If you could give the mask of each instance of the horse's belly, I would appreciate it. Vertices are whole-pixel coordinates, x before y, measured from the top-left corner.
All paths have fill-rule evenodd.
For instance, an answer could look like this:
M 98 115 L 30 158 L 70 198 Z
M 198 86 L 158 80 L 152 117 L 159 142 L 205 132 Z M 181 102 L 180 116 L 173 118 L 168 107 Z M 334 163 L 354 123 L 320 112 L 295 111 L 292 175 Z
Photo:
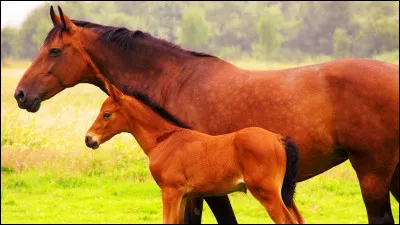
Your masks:
M 214 182 L 210 180 L 210 182 L 209 183 L 198 186 L 187 188 L 185 196 L 195 197 L 196 196 L 200 196 L 204 197 L 211 196 L 219 196 L 226 195 L 233 192 L 242 192 L 246 193 L 247 189 L 247 188 L 244 182 L 243 183 L 243 178 L 237 178 L 239 179 L 235 179 L 230 182 Z

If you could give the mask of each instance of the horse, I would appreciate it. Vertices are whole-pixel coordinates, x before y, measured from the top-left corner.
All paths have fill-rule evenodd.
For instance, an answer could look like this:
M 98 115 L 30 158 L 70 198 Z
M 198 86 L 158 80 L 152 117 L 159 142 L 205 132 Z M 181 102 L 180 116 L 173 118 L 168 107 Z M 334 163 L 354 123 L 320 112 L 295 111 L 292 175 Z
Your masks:
M 333 60 L 328 62 L 279 70 L 245 70 L 210 54 L 189 51 L 139 30 L 132 31 L 122 27 L 106 26 L 85 21 L 71 20 L 59 9 L 59 16 L 50 7 L 50 15 L 54 26 L 49 32 L 32 64 L 23 75 L 15 90 L 15 97 L 19 107 L 30 112 L 38 111 L 41 103 L 65 89 L 80 83 L 93 84 L 108 94 L 98 74 L 102 74 L 114 85 L 125 94 L 156 103 L 160 112 L 173 120 L 175 125 L 188 128 L 211 135 L 219 135 L 254 126 L 291 137 L 299 149 L 299 168 L 297 176 L 298 182 L 309 179 L 349 160 L 357 175 L 368 217 L 368 223 L 394 223 L 390 205 L 390 192 L 399 201 L 399 65 L 374 60 L 354 58 Z M 228 196 L 204 197 L 219 223 L 237 223 Z M 185 222 L 200 224 L 203 198 L 194 198 L 186 209 Z
M 223 135 L 210 135 L 177 126 L 148 106 L 135 98 L 125 95 L 105 80 L 107 90 L 110 95 L 104 102 L 96 119 L 87 132 L 85 142 L 88 147 L 96 149 L 102 144 L 121 132 L 127 132 L 133 135 L 142 149 L 149 159 L 149 168 L 154 179 L 161 189 L 163 206 L 163 223 L 183 223 L 184 208 L 187 198 L 202 196 L 212 196 L 225 195 L 237 191 L 246 192 L 246 188 L 262 204 L 275 223 L 298 223 L 298 219 L 304 221 L 294 204 L 293 197 L 295 191 L 298 156 L 298 150 L 295 144 L 290 139 L 258 127 L 251 127 Z

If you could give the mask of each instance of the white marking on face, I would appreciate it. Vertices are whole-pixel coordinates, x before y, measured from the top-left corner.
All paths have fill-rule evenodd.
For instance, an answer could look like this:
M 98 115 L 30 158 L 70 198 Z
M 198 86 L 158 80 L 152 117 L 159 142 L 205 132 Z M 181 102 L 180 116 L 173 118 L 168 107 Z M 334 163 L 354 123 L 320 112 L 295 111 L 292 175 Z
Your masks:
M 95 134 L 91 132 L 89 132 L 85 135 L 87 136 L 90 136 L 92 139 L 92 141 L 97 141 L 97 143 L 101 143 L 98 141 L 100 140 L 98 136 L 98 135 Z

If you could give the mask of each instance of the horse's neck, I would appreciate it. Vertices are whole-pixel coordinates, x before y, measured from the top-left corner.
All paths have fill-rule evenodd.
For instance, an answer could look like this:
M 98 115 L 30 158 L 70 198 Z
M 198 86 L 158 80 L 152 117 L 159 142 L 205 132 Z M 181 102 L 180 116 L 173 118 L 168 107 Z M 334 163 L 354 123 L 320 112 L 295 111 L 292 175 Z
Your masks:
M 158 143 L 165 139 L 163 137 L 174 132 L 182 129 L 168 122 L 163 118 L 152 110 L 146 105 L 134 98 L 129 96 L 125 96 L 123 106 L 125 110 L 123 110 L 125 113 L 128 121 L 127 122 L 129 126 L 129 131 L 135 138 L 141 147 L 145 152 L 148 156 L 150 150 L 160 144 Z
M 167 94 L 171 94 L 179 85 L 179 80 L 184 80 L 188 74 L 183 71 L 190 65 L 196 66 L 196 57 L 192 56 L 177 49 L 162 45 L 152 46 L 150 42 L 141 40 L 137 40 L 137 44 L 135 44 L 135 51 L 131 50 L 124 50 L 120 48 L 113 43 L 110 43 L 106 46 L 96 39 L 95 35 L 89 33 L 83 39 L 83 44 L 86 51 L 100 70 L 102 74 L 108 78 L 111 82 L 127 95 L 131 95 L 135 92 L 145 93 L 155 102 L 162 106 L 168 98 Z M 103 85 L 94 78 L 90 82 L 105 91 Z M 178 80 L 176 76 L 180 76 Z

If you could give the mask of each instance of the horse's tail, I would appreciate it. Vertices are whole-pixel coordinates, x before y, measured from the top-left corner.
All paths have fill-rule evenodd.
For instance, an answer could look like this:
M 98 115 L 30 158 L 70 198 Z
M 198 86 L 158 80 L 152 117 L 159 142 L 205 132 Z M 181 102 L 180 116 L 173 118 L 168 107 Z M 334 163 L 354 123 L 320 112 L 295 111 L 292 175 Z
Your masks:
M 296 145 L 290 138 L 290 137 L 287 136 L 281 140 L 283 141 L 285 147 L 286 153 L 286 170 L 282 187 L 281 192 L 283 201 L 286 206 L 291 206 L 291 205 L 295 191 L 296 184 L 296 180 L 298 168 L 298 149 Z

